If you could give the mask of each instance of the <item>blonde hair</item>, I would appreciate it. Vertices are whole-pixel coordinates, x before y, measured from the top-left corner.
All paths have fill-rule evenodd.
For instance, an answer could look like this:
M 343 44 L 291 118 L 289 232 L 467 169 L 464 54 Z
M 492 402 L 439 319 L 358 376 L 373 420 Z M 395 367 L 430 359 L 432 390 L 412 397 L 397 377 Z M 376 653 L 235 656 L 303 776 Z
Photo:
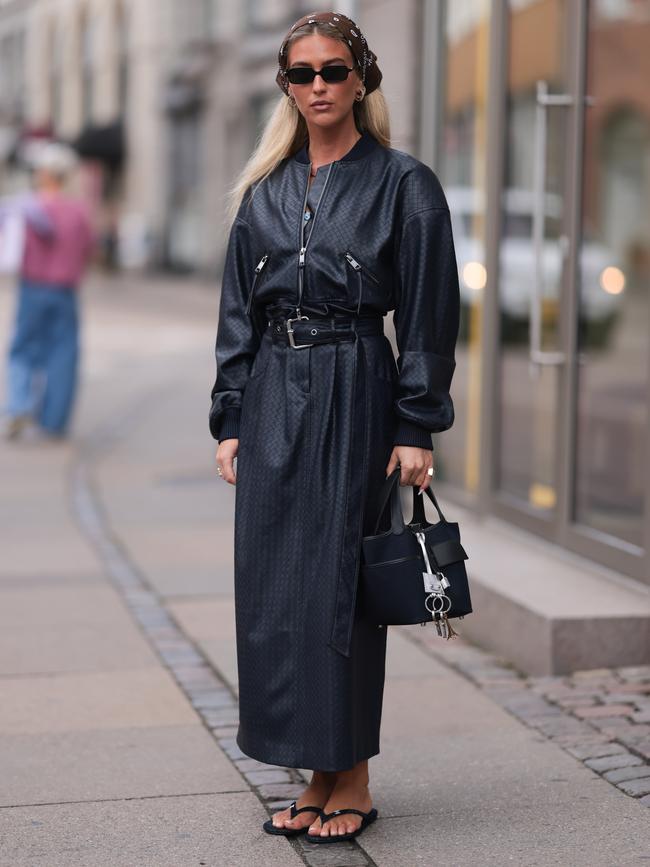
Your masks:
M 260 136 L 252 154 L 227 195 L 226 220 L 229 227 L 235 217 L 248 187 L 255 185 L 270 175 L 283 159 L 296 153 L 306 141 L 308 132 L 306 121 L 296 106 L 284 94 L 278 101 Z M 390 147 L 390 125 L 388 105 L 379 87 L 352 105 L 357 129 L 361 132 L 368 131 L 383 146 Z M 287 48 L 299 38 L 316 33 L 341 41 L 349 49 L 347 41 L 342 34 L 335 33 L 322 22 L 306 24 L 295 30 L 288 39 Z M 355 74 L 358 74 L 359 65 L 355 62 Z

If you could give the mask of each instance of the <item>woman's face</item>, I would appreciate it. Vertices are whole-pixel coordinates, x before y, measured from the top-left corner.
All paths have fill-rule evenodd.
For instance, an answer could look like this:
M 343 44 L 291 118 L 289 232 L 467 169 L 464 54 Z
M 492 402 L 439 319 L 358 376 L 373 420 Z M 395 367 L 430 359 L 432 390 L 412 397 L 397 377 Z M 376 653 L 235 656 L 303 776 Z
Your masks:
M 309 125 L 313 124 L 322 127 L 330 127 L 340 123 L 351 112 L 357 91 L 361 89 L 361 82 L 356 70 L 349 73 L 347 79 L 341 82 L 326 83 L 320 75 L 315 76 L 313 83 L 300 85 L 288 84 L 289 89 L 295 99 L 297 107 Z M 312 34 L 301 38 L 289 46 L 287 69 L 298 66 L 309 66 L 316 70 L 328 65 L 346 65 L 348 69 L 354 65 L 354 59 L 349 47 L 339 40 L 316 34 Z M 323 103 L 320 107 L 316 103 Z

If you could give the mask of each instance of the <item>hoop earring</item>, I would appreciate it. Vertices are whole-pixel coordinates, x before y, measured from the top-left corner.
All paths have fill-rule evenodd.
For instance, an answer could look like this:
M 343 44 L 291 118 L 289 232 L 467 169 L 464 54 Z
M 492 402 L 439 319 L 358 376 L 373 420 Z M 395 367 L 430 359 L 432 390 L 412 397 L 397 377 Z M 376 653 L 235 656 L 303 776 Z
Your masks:
M 291 106 L 296 107 L 296 103 L 295 98 L 290 92 L 287 96 L 288 101 Z
M 355 99 L 358 101 L 362 101 L 365 96 L 366 89 L 367 88 L 363 87 L 362 91 L 357 92 L 356 96 L 355 94 Z

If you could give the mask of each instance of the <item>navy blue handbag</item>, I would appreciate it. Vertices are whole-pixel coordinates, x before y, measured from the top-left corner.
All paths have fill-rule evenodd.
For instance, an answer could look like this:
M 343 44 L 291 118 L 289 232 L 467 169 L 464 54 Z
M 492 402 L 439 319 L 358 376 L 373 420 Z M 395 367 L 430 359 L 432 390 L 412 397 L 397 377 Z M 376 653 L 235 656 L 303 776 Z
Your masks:
M 439 635 L 449 638 L 457 634 L 452 628 L 449 619 L 463 617 L 472 611 L 468 579 L 465 563 L 467 555 L 461 543 L 458 523 L 446 521 L 430 485 L 424 490 L 435 506 L 440 520 L 433 525 L 426 520 L 423 498 L 417 492 L 419 486 L 413 486 L 413 518 L 408 524 L 404 524 L 399 487 L 401 470 L 398 466 L 386 479 L 379 496 L 379 505 L 374 534 L 363 537 L 360 579 L 360 607 L 364 618 L 378 625 L 423 624 L 434 621 Z M 384 511 L 390 503 L 391 526 L 386 532 L 378 533 Z

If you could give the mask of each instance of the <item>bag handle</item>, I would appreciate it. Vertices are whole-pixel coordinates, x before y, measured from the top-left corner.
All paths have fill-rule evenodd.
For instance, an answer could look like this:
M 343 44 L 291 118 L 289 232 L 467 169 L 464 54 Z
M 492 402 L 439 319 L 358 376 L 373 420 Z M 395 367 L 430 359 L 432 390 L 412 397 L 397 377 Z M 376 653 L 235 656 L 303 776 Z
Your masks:
M 423 497 L 417 493 L 417 485 L 413 487 L 413 514 L 412 523 L 417 523 L 422 524 L 426 523 Z M 431 499 L 441 521 L 447 523 L 446 519 L 443 514 L 433 491 L 430 483 L 425 490 L 426 495 Z
M 374 532 L 376 535 L 383 514 L 390 497 L 391 513 L 391 531 L 394 533 L 402 533 L 405 527 L 402 512 L 397 482 L 400 478 L 401 470 L 398 465 L 386 479 L 383 484 L 379 494 L 379 507 Z
M 385 480 L 379 494 L 379 507 L 375 525 L 374 534 L 377 534 L 383 513 L 390 498 L 391 512 L 391 532 L 398 534 L 404 532 L 405 526 L 402 510 L 398 484 L 401 474 L 401 469 L 398 465 Z M 425 518 L 423 498 L 417 492 L 418 485 L 414 485 L 413 490 L 413 514 L 412 523 L 425 523 Z M 441 521 L 447 523 L 430 485 L 425 490 L 435 507 Z

